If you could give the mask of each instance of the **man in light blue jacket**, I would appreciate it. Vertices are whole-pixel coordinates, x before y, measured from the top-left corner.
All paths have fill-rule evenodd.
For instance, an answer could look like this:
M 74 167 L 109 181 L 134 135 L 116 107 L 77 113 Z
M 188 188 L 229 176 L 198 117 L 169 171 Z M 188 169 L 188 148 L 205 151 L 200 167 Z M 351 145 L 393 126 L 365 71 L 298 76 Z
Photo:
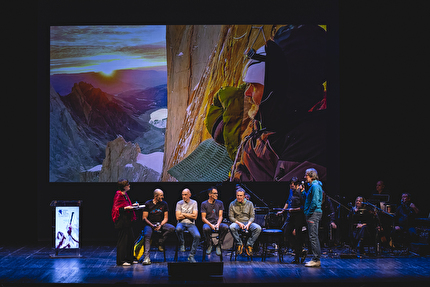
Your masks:
M 313 259 L 305 264 L 306 267 L 317 267 L 321 266 L 320 258 L 321 254 L 320 244 L 318 236 L 319 223 L 321 219 L 322 215 L 322 210 L 321 208 L 323 192 L 322 188 L 322 184 L 319 180 L 317 171 L 313 168 L 311 168 L 306 170 L 305 177 L 306 181 L 310 184 L 310 188 L 306 194 L 306 198 L 304 208 L 304 212 L 306 217 L 308 229 L 308 233 L 313 255 Z

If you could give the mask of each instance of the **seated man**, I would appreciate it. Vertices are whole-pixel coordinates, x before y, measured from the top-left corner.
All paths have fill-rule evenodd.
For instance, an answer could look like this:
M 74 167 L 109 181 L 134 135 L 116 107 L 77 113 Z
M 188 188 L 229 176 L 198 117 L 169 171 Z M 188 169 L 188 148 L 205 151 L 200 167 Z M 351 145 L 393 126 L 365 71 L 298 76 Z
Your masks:
M 145 206 L 143 210 L 142 218 L 145 225 L 143 230 L 145 243 L 144 250 L 144 256 L 143 265 L 147 265 L 151 264 L 149 253 L 150 249 L 150 242 L 153 231 L 157 232 L 161 232 L 161 237 L 158 243 L 159 247 L 157 248 L 161 251 L 165 251 L 163 249 L 163 245 L 168 235 L 174 232 L 175 228 L 173 225 L 167 223 L 168 219 L 168 204 L 163 200 L 164 194 L 161 189 L 154 189 L 154 198 L 145 202 Z
M 404 244 L 408 246 L 417 235 L 414 225 L 414 221 L 417 216 L 419 211 L 415 204 L 411 202 L 409 193 L 402 193 L 401 204 L 397 209 L 395 213 L 395 224 L 392 233 L 392 237 L 395 244 L 400 242 L 398 241 L 403 241 Z
M 185 252 L 185 243 L 183 234 L 184 230 L 188 230 L 193 237 L 193 241 L 189 255 L 188 260 L 190 262 L 195 263 L 196 261 L 194 257 L 201 237 L 199 232 L 195 224 L 195 220 L 197 219 L 198 211 L 197 202 L 191 199 L 191 191 L 186 187 L 182 192 L 182 200 L 177 203 L 176 208 L 176 218 L 178 221 L 176 228 L 176 233 L 177 233 L 180 245 L 180 251 Z
M 253 223 L 255 216 L 254 206 L 252 202 L 245 199 L 245 192 L 242 187 L 238 185 L 236 188 L 236 199 L 230 203 L 229 208 L 229 218 L 231 222 L 233 222 L 230 226 L 230 230 L 235 241 L 237 246 L 237 254 L 240 255 L 243 251 L 243 244 L 239 235 L 239 230 L 242 230 L 246 232 L 250 231 L 251 235 L 247 240 L 245 252 L 250 256 L 251 256 L 253 252 L 253 246 L 259 235 L 261 231 L 260 225 Z
M 203 227 L 203 232 L 208 249 L 206 250 L 206 254 L 210 254 L 212 250 L 211 237 L 212 230 L 219 231 L 219 241 L 216 247 L 216 253 L 219 257 L 221 254 L 221 246 L 228 231 L 228 224 L 222 223 L 223 217 L 224 206 L 222 201 L 218 200 L 218 192 L 215 187 L 211 187 L 208 192 L 209 199 L 205 201 L 201 204 L 201 210 L 202 220 L 204 224 Z

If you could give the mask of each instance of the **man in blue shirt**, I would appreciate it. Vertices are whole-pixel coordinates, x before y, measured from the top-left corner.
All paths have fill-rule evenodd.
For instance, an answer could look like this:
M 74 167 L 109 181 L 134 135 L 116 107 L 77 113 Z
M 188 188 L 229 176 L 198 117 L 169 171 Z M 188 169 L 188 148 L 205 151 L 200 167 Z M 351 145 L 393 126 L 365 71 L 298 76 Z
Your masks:
M 322 215 L 322 210 L 321 208 L 323 191 L 322 188 L 322 184 L 319 180 L 317 171 L 313 168 L 311 168 L 306 170 L 305 177 L 307 183 L 308 181 L 310 188 L 307 193 L 304 208 L 304 212 L 306 217 L 308 229 L 308 233 L 313 255 L 313 259 L 305 264 L 306 267 L 317 267 L 321 266 L 320 258 L 321 254 L 320 244 L 318 236 L 319 223 L 321 219 Z

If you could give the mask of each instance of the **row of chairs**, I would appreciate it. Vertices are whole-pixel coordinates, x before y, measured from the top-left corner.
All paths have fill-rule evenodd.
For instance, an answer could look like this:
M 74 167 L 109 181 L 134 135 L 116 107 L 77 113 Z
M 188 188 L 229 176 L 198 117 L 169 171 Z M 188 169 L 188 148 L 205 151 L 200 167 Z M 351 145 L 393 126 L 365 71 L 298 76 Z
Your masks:
M 283 262 L 283 253 L 281 250 L 283 243 L 283 231 L 280 229 L 275 229 L 263 228 L 261 234 L 260 232 L 259 240 L 262 244 L 262 261 L 266 261 L 268 254 L 268 247 L 271 243 L 275 243 L 277 247 L 278 258 L 279 262 Z M 143 244 L 143 231 L 141 237 L 135 242 L 140 242 L 135 245 L 135 255 L 138 260 L 140 260 L 143 253 L 143 249 L 138 250 Z M 236 262 L 238 254 L 236 253 L 237 247 L 235 242 L 233 239 L 233 245 L 232 250 L 230 254 L 230 261 L 235 260 Z M 184 231 L 185 245 L 189 245 L 192 241 L 192 236 L 188 231 Z M 246 242 L 251 234 L 246 232 L 240 231 L 239 234 L 242 240 L 242 242 Z M 176 262 L 178 261 L 179 251 L 179 240 L 176 240 L 176 243 L 174 261 Z M 158 242 L 159 237 L 162 234 L 158 232 L 153 232 L 152 236 L 152 242 Z M 206 251 L 208 247 L 205 239 L 204 241 L 203 246 L 203 261 L 206 261 Z M 211 243 L 213 239 L 219 240 L 219 234 L 217 231 L 213 231 L 211 237 Z M 163 254 L 164 262 L 166 262 L 166 247 L 162 245 L 163 249 Z M 248 260 L 253 260 L 253 255 L 249 256 L 244 252 Z M 220 261 L 223 261 L 223 250 L 221 247 L 221 252 Z

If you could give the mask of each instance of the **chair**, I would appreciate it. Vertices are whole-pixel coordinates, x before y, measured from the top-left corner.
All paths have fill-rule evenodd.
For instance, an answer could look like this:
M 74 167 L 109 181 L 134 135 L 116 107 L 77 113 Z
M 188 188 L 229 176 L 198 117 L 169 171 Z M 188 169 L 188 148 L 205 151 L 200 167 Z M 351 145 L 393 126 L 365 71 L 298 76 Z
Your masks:
M 248 239 L 252 234 L 249 230 L 249 232 L 242 231 L 244 230 L 239 230 L 239 236 L 244 244 L 244 246 Z M 232 261 L 233 253 L 234 255 L 234 261 L 238 260 L 237 259 L 238 254 L 237 253 L 237 244 L 235 239 L 233 242 L 233 250 L 230 255 L 230 261 Z M 250 256 L 247 254 L 245 250 L 244 249 L 242 254 L 245 254 L 249 260 L 253 261 L 253 257 L 252 255 Z
M 216 239 L 219 243 L 219 235 L 220 235 L 218 231 L 216 231 L 212 230 L 211 237 L 211 238 L 210 242 L 213 243 L 213 239 Z M 204 240 L 203 247 L 203 257 L 202 261 L 204 262 L 206 259 L 206 251 L 209 246 L 207 246 L 206 240 Z M 223 259 L 223 250 L 221 244 L 220 246 L 221 250 L 220 260 L 222 263 Z
M 267 256 L 268 244 L 272 242 L 276 243 L 278 247 L 277 246 L 276 252 L 277 250 L 279 262 L 283 262 L 283 253 L 281 247 L 282 249 L 283 243 L 283 231 L 280 229 L 263 229 L 260 235 L 261 241 L 263 244 L 263 248 L 262 261 L 266 261 Z
M 265 217 L 265 226 L 268 228 L 263 229 L 260 235 L 261 240 L 263 244 L 263 248 L 262 261 L 266 261 L 267 256 L 268 244 L 271 243 L 276 243 L 279 262 L 283 262 L 283 254 L 282 250 L 283 244 L 283 232 L 282 227 L 284 220 L 283 216 L 277 216 L 275 212 L 269 212 Z

